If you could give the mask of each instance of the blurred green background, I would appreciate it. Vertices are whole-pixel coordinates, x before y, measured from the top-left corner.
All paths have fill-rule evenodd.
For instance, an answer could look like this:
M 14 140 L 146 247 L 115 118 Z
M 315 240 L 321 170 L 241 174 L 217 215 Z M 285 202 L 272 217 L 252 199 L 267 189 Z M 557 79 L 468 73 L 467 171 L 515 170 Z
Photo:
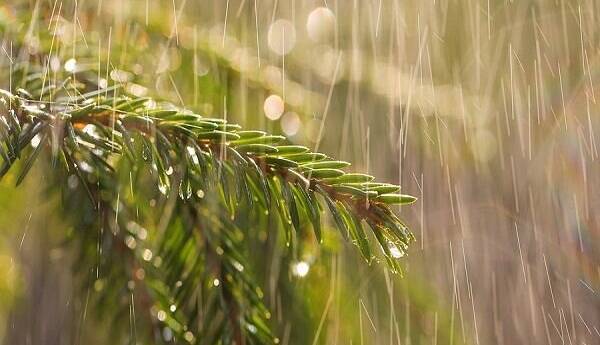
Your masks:
M 211 116 L 224 117 L 243 126 L 284 134 L 292 141 L 354 163 L 356 169 L 403 186 L 403 191 L 420 198 L 416 205 L 398 210 L 418 238 L 404 260 L 405 277 L 390 274 L 382 264 L 366 266 L 352 246 L 331 230 L 322 248 L 309 243 L 298 249 L 298 258 L 282 261 L 290 267 L 266 267 L 261 281 L 267 306 L 273 311 L 282 344 L 594 344 L 600 340 L 600 168 L 597 139 L 600 127 L 596 88 L 600 81 L 600 7 L 597 1 L 479 1 L 473 0 L 401 1 L 283 1 L 251 0 L 205 1 L 112 0 L 92 1 L 15 1 L 0 3 L 0 86 L 7 88 L 15 38 L 23 37 L 30 55 L 53 46 L 47 63 L 51 70 L 104 63 L 108 72 L 98 79 L 128 82 L 130 93 L 158 97 Z M 10 174 L 0 183 L 0 337 L 7 344 L 111 343 L 108 321 L 95 317 L 86 307 L 91 291 L 79 292 L 71 268 L 77 264 L 75 255 L 63 242 L 70 225 L 56 210 L 62 203 L 44 195 L 47 173 L 38 167 L 22 187 L 13 188 L 15 176 Z M 254 260 L 258 266 L 271 264 L 259 254 Z

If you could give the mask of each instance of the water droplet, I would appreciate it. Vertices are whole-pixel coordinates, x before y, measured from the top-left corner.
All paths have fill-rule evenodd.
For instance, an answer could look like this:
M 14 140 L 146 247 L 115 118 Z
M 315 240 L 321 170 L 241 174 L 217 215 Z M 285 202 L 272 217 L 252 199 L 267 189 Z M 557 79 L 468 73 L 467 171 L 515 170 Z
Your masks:
M 389 243 L 388 248 L 389 246 L 390 254 L 395 258 L 400 258 L 404 256 L 405 255 L 404 251 L 394 244 L 393 243 Z
M 153 254 L 151 250 L 147 249 L 146 248 L 143 252 L 142 256 L 145 261 L 150 261 L 152 258 Z
M 201 199 L 203 198 L 205 194 L 204 191 L 199 189 L 196 193 L 197 197 Z
M 128 235 L 125 239 L 125 244 L 126 244 L 128 248 L 133 249 L 136 247 L 137 243 L 134 237 L 130 235 Z
M 75 59 L 71 58 L 65 62 L 64 67 L 65 71 L 70 72 L 72 73 L 76 71 L 77 66 L 77 62 Z
M 306 276 L 308 274 L 310 267 L 308 263 L 304 261 L 300 261 L 295 263 L 292 265 L 292 274 L 296 276 L 301 278 Z
M 180 182 L 179 191 L 179 195 L 182 200 L 187 200 L 191 197 L 192 193 L 192 189 L 189 180 L 185 179 Z
M 174 170 L 172 166 L 169 166 L 165 171 L 166 174 L 170 176 L 171 175 L 172 175 Z
M 132 74 L 126 71 L 117 69 L 113 69 L 109 74 L 111 79 L 119 83 L 124 83 L 129 81 L 133 78 Z
M 135 275 L 138 280 L 143 280 L 145 277 L 145 270 L 142 268 L 140 268 L 135 271 Z
M 53 55 L 50 59 L 50 68 L 53 72 L 57 72 L 60 68 L 60 60 L 58 57 L 54 56 Z
M 95 138 L 99 138 L 98 130 L 94 124 L 88 124 L 84 126 L 83 131 L 85 133 Z
M 308 35 L 310 39 L 316 42 L 323 42 L 331 38 L 335 31 L 336 19 L 334 13 L 329 9 L 325 7 L 318 7 L 311 12 L 308 17 L 306 26 Z
M 30 143 L 33 148 L 37 148 L 39 146 L 41 139 L 40 135 L 38 134 L 37 134 L 32 138 Z
M 139 97 L 144 96 L 148 93 L 148 89 L 138 84 L 133 83 L 129 83 L 127 87 L 127 91 L 134 95 Z
M 263 108 L 266 117 L 272 120 L 276 120 L 280 118 L 284 111 L 285 106 L 283 100 L 280 96 L 276 95 L 271 95 L 265 99 Z
M 165 342 L 169 342 L 171 341 L 173 337 L 173 333 L 171 329 L 169 327 L 165 327 L 163 330 L 162 334 L 165 341 Z
M 148 161 L 151 155 L 150 149 L 146 146 L 148 145 L 142 145 L 142 157 L 144 161 Z
M 282 131 L 289 136 L 293 136 L 298 133 L 299 129 L 300 129 L 301 123 L 299 116 L 294 112 L 289 112 L 284 114 L 282 118 L 280 123 Z
M 289 53 L 294 47 L 296 43 L 296 32 L 294 26 L 289 20 L 279 19 L 273 22 L 269 28 L 268 35 L 268 44 L 270 49 L 275 53 L 279 55 L 285 55 Z
M 189 342 L 192 343 L 194 341 L 194 337 L 192 333 L 189 331 L 188 331 L 184 333 L 184 339 Z
M 90 173 L 94 172 L 94 167 L 86 162 L 84 161 L 80 161 L 79 163 L 79 167 L 84 171 Z
M 244 266 L 240 263 L 236 261 L 235 260 L 233 264 L 236 269 L 241 272 L 244 270 Z
M 101 279 L 97 279 L 94 283 L 94 290 L 98 292 L 99 291 L 101 291 L 104 287 L 104 281 Z
M 158 188 L 161 194 L 166 195 L 168 191 L 168 184 L 163 181 L 164 180 L 159 178 Z
M 163 321 L 166 320 L 166 316 L 167 316 L 165 311 L 161 310 L 159 312 L 158 310 L 157 317 L 159 321 Z
M 137 233 L 137 237 L 141 240 L 145 240 L 147 237 L 147 233 L 148 233 L 146 229 L 141 227 L 138 227 Z
M 177 308 L 175 304 L 171 304 L 169 308 L 169 309 L 171 312 L 175 312 Z
M 192 160 L 195 165 L 199 164 L 199 159 L 196 153 L 196 151 L 193 147 L 189 146 L 186 147 L 188 153 Z
M 213 286 L 217 287 L 218 285 L 219 287 L 220 283 L 219 279 L 216 279 L 216 277 L 213 281 Z

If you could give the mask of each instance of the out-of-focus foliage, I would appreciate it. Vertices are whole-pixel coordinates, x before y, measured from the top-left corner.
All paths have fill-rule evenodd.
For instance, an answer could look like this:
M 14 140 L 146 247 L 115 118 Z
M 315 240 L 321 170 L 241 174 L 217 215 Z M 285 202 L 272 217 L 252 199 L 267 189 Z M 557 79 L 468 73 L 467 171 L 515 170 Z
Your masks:
M 126 92 L 137 97 L 149 96 L 209 117 L 225 118 L 231 123 L 287 137 L 290 142 L 352 163 L 356 170 L 402 186 L 402 192 L 420 197 L 418 205 L 394 210 L 412 226 L 416 239 L 404 264 L 405 279 L 389 274 L 385 265 L 366 265 L 358 249 L 334 230 L 335 220 L 324 212 L 323 243 L 318 246 L 309 223 L 290 249 L 274 215 L 257 224 L 257 235 L 243 239 L 248 271 L 264 294 L 263 303 L 271 311 L 270 325 L 283 344 L 341 343 L 364 344 L 534 344 L 595 344 L 600 327 L 598 293 L 600 173 L 597 144 L 600 125 L 597 109 L 598 4 L 596 0 L 466 1 L 305 1 L 247 0 L 209 1 L 110 0 L 94 1 L 17 0 L 0 3 L 0 87 L 11 91 L 11 61 L 28 61 L 47 69 L 47 86 L 63 78 L 66 69 L 101 70 L 95 82 L 102 85 L 127 84 Z M 43 186 L 68 189 L 47 177 L 57 163 L 47 158 L 36 163 L 20 187 L 14 188 L 21 166 L 18 161 L 0 183 L 0 247 L 18 278 L 11 303 L 0 305 L 6 324 L 5 343 L 112 343 L 118 333 L 127 340 L 139 335 L 145 324 L 157 323 L 158 309 L 146 314 L 137 273 L 150 277 L 148 267 L 129 266 L 116 280 L 104 279 L 112 258 L 106 254 L 118 241 L 106 241 L 116 223 L 107 215 L 105 231 L 92 230 L 86 257 L 68 250 L 76 245 L 60 242 L 61 236 L 91 229 L 99 219 L 71 217 L 56 211 Z M 145 242 L 135 236 L 136 252 L 151 249 L 151 266 L 161 234 L 186 227 L 160 220 L 166 206 L 156 188 L 129 190 L 129 175 L 119 176 L 119 211 L 149 219 Z M 127 297 L 102 300 L 107 311 L 121 305 L 120 323 L 114 328 L 95 313 L 94 302 L 111 287 Z M 70 193 L 72 214 L 94 215 L 85 193 Z M 72 276 L 70 267 L 91 267 L 95 269 Z M 156 184 L 156 175 L 147 172 L 140 182 Z M 161 326 L 157 340 L 174 335 Z M 243 231 L 246 224 L 234 222 Z

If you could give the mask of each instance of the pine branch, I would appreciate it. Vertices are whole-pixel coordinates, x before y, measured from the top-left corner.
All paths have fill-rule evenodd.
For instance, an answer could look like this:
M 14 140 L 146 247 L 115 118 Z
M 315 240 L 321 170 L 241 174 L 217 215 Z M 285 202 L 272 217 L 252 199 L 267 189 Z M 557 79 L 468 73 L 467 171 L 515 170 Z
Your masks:
M 316 239 L 321 242 L 321 215 L 324 202 L 341 234 L 355 243 L 368 263 L 376 257 L 363 223 L 369 226 L 391 270 L 400 271 L 398 260 L 414 237 L 390 208 L 392 204 L 406 204 L 414 201 L 414 197 L 398 194 L 399 186 L 374 182 L 372 176 L 348 171 L 350 163 L 338 161 L 304 147 L 287 143 L 285 138 L 260 131 L 247 131 L 222 119 L 203 117 L 188 110 L 126 93 L 122 84 L 101 89 L 89 75 L 80 74 L 46 86 L 33 75 L 24 75 L 25 88 L 12 93 L 0 90 L 0 131 L 0 178 L 8 172 L 16 161 L 21 161 L 15 184 L 20 184 L 39 157 L 50 156 L 64 172 L 62 182 L 77 176 L 79 194 L 66 193 L 74 205 L 84 205 L 79 196 L 86 195 L 90 212 L 101 212 L 103 221 L 96 225 L 113 258 L 101 266 L 110 273 L 112 280 L 128 286 L 132 276 L 141 287 L 141 293 L 158 321 L 165 324 L 181 339 L 193 342 L 201 337 L 219 339 L 226 343 L 271 343 L 276 341 L 268 326 L 269 313 L 262 303 L 262 296 L 244 266 L 247 259 L 239 250 L 249 229 L 240 230 L 230 221 L 239 216 L 239 211 L 256 210 L 257 214 L 276 213 L 285 232 L 287 246 L 293 246 L 295 235 L 310 223 Z M 150 219 L 148 215 L 137 215 L 135 191 L 153 184 L 160 190 L 162 200 L 173 203 L 171 211 L 162 212 L 158 232 L 162 237 L 156 252 L 164 264 L 149 263 L 137 229 L 144 229 L 135 219 Z M 90 268 L 98 257 L 94 249 L 100 240 L 79 235 L 83 254 Z M 131 200 L 125 200 L 122 191 L 122 175 L 129 173 Z M 107 302 L 115 291 L 108 289 L 98 299 Z M 199 297 L 198 284 L 209 292 Z M 147 278 L 139 279 L 139 268 L 143 268 Z M 161 328 L 152 320 L 148 320 L 154 329 Z M 85 233 L 85 223 L 77 233 Z M 205 308 L 197 310 L 198 300 Z
M 414 202 L 414 197 L 397 193 L 401 187 L 389 184 L 373 182 L 373 176 L 344 171 L 351 163 L 335 160 L 323 154 L 312 152 L 304 146 L 289 145 L 282 136 L 270 135 L 261 131 L 244 131 L 239 126 L 217 118 L 206 118 L 192 112 L 169 105 L 161 106 L 151 99 L 117 94 L 112 90 L 89 91 L 85 95 L 58 97 L 56 102 L 34 101 L 23 89 L 18 96 L 2 90 L 3 99 L 7 110 L 3 116 L 5 149 L 0 151 L 3 158 L 0 175 L 4 175 L 34 137 L 41 142 L 29 156 L 16 184 L 24 178 L 44 143 L 55 138 L 51 145 L 62 147 L 67 143 L 88 151 L 104 166 L 111 166 L 104 157 L 115 154 L 134 159 L 138 153 L 133 146 L 135 135 L 141 139 L 142 151 L 150 157 L 158 179 L 158 188 L 165 195 L 174 184 L 172 170 L 177 163 L 186 169 L 180 185 L 180 196 L 184 199 L 195 197 L 191 191 L 191 179 L 219 181 L 227 185 L 232 181 L 236 186 L 221 197 L 233 216 L 235 212 L 235 201 L 242 193 L 250 204 L 256 203 L 267 210 L 275 205 L 286 228 L 287 243 L 291 246 L 292 228 L 299 229 L 300 213 L 305 213 L 313 226 L 317 239 L 321 241 L 318 194 L 323 197 L 339 230 L 356 242 L 368 263 L 372 260 L 361 222 L 363 219 L 370 226 L 385 253 L 391 268 L 396 272 L 399 268 L 394 258 L 398 250 L 403 254 L 412 238 L 407 228 L 389 208 L 394 204 L 408 204 Z

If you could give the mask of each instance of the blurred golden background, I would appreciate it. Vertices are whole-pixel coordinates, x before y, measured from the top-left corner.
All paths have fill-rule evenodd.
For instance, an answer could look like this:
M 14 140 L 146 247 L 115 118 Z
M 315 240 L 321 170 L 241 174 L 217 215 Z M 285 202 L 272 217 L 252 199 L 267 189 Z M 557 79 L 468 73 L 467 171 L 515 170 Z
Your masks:
M 22 35 L 31 54 L 43 48 L 43 36 L 51 36 L 54 53 L 47 62 L 52 70 L 104 63 L 110 72 L 98 79 L 129 81 L 129 93 L 159 97 L 209 115 L 226 118 L 243 126 L 280 133 L 299 143 L 353 163 L 358 169 L 403 186 L 403 191 L 420 198 L 416 205 L 399 210 L 418 238 L 403 261 L 405 277 L 390 274 L 382 264 L 369 266 L 332 230 L 323 247 L 306 245 L 299 265 L 291 269 L 289 299 L 266 277 L 261 283 L 266 292 L 265 301 L 280 322 L 281 344 L 597 344 L 600 340 L 600 163 L 597 140 L 600 131 L 599 94 L 595 91 L 600 83 L 600 3 L 593 0 L 564 0 L 298 1 L 242 0 L 204 1 L 112 0 L 90 1 L 19 0 L 0 3 L 0 84 L 5 88 L 14 51 L 12 41 Z M 15 188 L 13 174 L 0 183 L 0 337 L 7 344 L 111 343 L 105 321 L 92 318 L 86 309 L 86 294 L 75 293 L 71 268 L 77 260 L 61 243 L 69 225 L 53 211 L 60 202 L 42 196 L 45 172 L 38 168 L 22 187 Z M 289 301 L 304 299 L 301 309 Z M 77 51 L 84 46 L 88 53 L 80 56 Z

